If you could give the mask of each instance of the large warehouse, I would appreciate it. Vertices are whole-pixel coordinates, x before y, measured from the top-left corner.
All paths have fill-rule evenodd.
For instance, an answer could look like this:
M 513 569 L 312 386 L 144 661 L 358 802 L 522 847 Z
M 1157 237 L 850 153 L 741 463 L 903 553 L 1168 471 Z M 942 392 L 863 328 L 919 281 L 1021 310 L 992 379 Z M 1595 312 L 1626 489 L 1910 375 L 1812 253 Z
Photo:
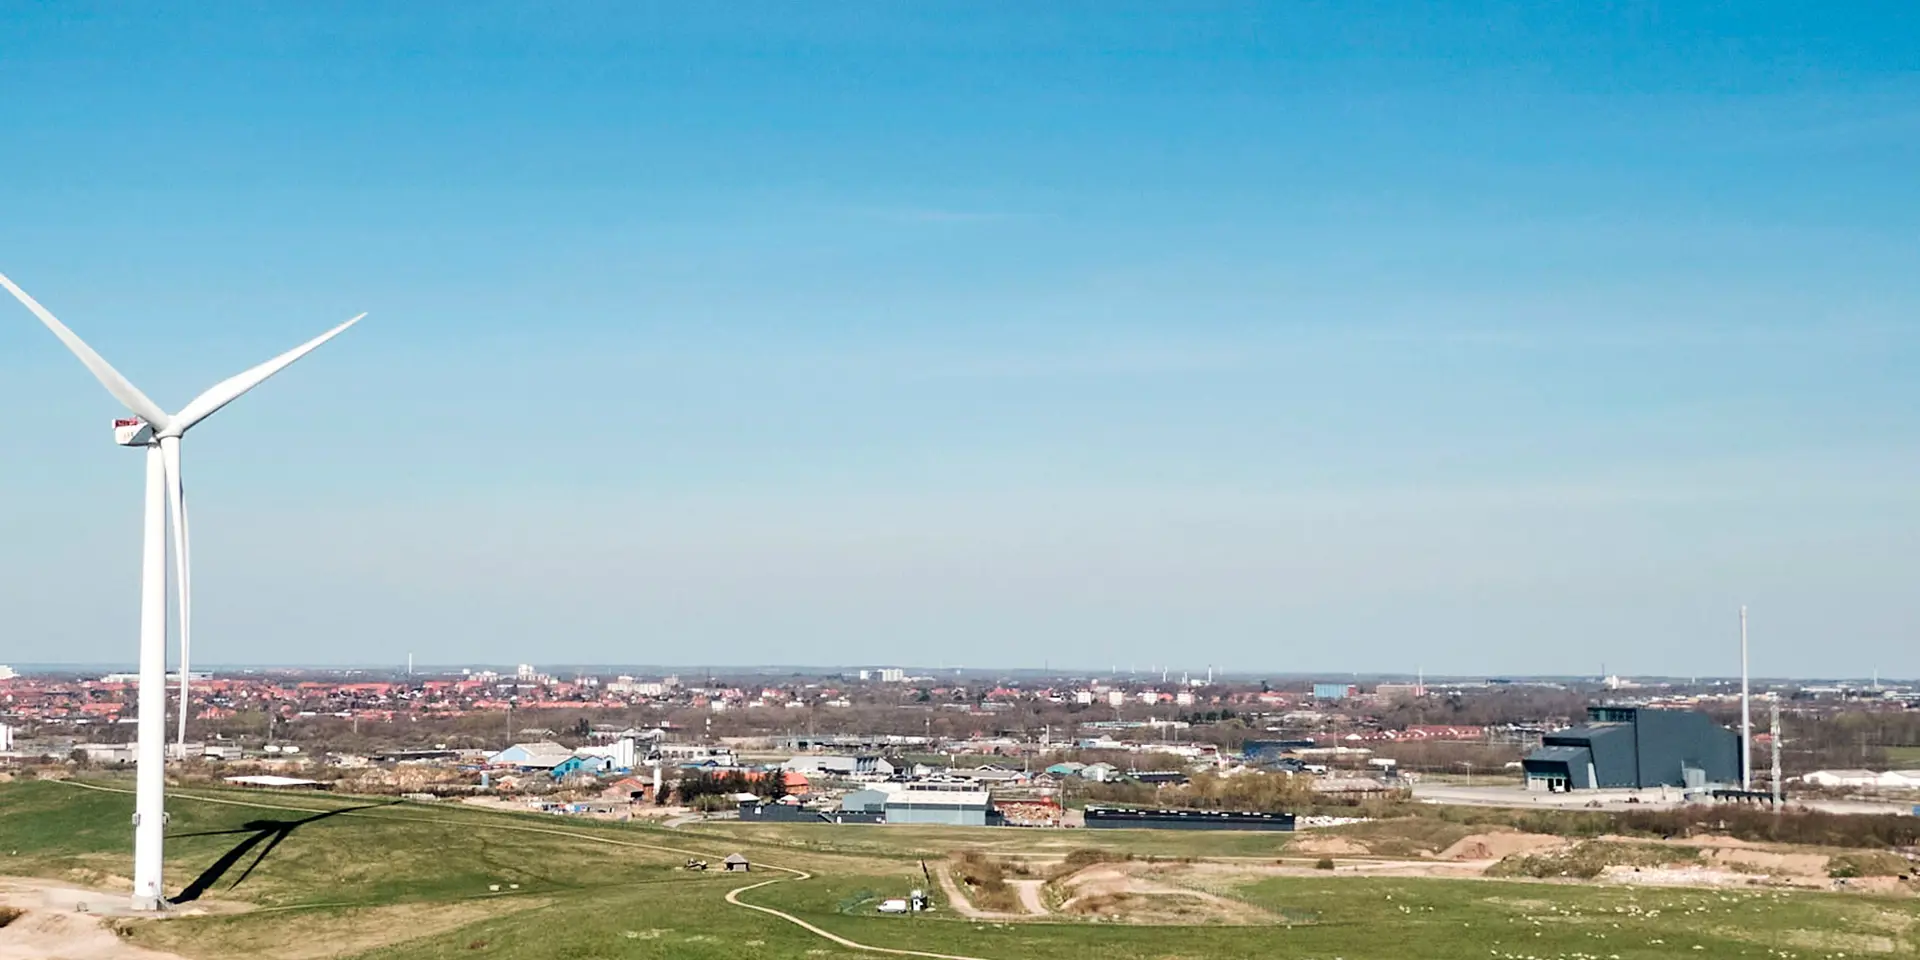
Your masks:
M 999 821 L 987 789 L 973 784 L 937 782 L 888 782 L 874 784 L 870 788 L 849 793 L 841 801 L 841 810 L 862 814 L 880 814 L 888 824 L 908 823 L 960 826 L 993 826 Z
M 1690 788 L 1739 783 L 1742 757 L 1739 736 L 1701 713 L 1617 706 L 1590 707 L 1588 723 L 1543 736 L 1542 746 L 1523 760 L 1528 790 L 1559 792 L 1583 789 L 1642 789 L 1665 786 Z

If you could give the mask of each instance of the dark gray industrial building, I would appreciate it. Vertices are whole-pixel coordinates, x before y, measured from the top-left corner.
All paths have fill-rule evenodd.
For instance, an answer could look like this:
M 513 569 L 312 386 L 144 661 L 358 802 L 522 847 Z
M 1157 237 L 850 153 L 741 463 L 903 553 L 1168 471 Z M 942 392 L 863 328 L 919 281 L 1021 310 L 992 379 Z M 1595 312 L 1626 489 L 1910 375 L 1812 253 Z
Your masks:
M 1743 748 L 1736 733 L 1720 726 L 1704 713 L 1615 706 L 1590 707 L 1588 723 L 1545 735 L 1541 746 L 1523 760 L 1528 790 L 1557 791 L 1588 789 L 1643 789 L 1666 786 L 1689 789 L 1739 783 Z
M 744 822 L 819 823 L 852 823 L 875 824 L 885 822 L 883 811 L 839 810 L 827 811 L 791 803 L 755 801 L 742 801 L 739 805 L 739 819 Z

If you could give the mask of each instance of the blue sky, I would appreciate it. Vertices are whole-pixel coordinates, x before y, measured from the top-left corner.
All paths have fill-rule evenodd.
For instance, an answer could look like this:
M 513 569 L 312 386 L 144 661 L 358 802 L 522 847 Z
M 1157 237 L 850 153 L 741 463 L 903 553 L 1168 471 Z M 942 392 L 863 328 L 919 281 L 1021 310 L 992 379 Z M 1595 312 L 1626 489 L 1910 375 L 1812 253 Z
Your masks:
M 150 6 L 0 2 L 0 265 L 166 406 L 364 309 L 369 321 L 207 423 L 190 438 L 199 657 L 222 662 L 491 662 L 1065 664 L 1320 671 L 1727 673 L 1736 606 L 1752 605 L 1759 673 L 1920 675 L 1912 576 L 1920 535 L 1920 256 L 1920 11 L 1901 5 L 1750 3 L 936 4 L 728 5 L 724 15 L 648 4 L 222 4 L 169 16 Z M 133 654 L 140 464 L 108 441 L 115 405 L 22 309 L 0 321 L 0 397 L 15 414 L 0 490 L 0 662 L 129 660 Z

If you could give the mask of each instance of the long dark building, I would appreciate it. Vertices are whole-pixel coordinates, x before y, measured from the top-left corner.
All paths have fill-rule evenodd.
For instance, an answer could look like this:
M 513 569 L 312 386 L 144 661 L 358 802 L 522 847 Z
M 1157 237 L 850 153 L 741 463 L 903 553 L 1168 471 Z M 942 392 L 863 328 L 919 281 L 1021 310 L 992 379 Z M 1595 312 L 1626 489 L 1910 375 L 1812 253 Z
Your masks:
M 1249 739 L 1243 743 L 1243 761 L 1249 764 L 1261 765 L 1273 763 L 1292 751 L 1302 749 L 1311 749 L 1317 745 L 1313 738 L 1298 738 L 1296 739 Z
M 1296 825 L 1294 814 L 1276 813 L 1218 811 L 1122 809 L 1090 806 L 1085 811 L 1086 828 L 1134 828 L 1208 830 L 1255 830 L 1292 831 Z
M 1645 789 L 1665 786 L 1693 789 L 1739 783 L 1743 748 L 1737 734 L 1720 726 L 1704 713 L 1616 706 L 1590 707 L 1587 723 L 1543 736 L 1542 745 L 1523 760 L 1528 789 L 1554 792 L 1584 789 Z
M 811 823 L 848 824 L 875 824 L 884 822 L 885 818 L 882 812 L 841 810 L 827 811 L 809 808 L 796 804 L 753 801 L 742 801 L 739 805 L 739 819 L 744 822 Z

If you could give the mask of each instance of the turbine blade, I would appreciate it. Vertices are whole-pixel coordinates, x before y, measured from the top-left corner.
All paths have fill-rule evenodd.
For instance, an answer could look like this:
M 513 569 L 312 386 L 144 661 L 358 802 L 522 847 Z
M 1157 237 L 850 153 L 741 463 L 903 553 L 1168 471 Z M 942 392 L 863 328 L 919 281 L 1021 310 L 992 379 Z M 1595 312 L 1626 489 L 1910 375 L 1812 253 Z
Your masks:
M 181 759 L 186 759 L 184 752 L 189 705 L 189 681 L 191 638 L 191 576 L 187 513 L 181 465 L 181 442 L 179 437 L 167 437 L 160 441 L 167 476 L 166 485 L 171 517 L 178 602 L 180 647 L 179 710 L 177 720 L 177 742 L 182 750 Z
M 175 416 L 173 425 L 176 430 L 185 431 L 267 379 L 352 326 L 367 314 L 362 313 L 319 336 L 275 358 L 219 383 L 198 396 Z
M 0 273 L 0 284 L 42 321 L 94 375 L 101 384 L 133 413 L 145 420 L 158 431 L 170 425 L 171 418 L 96 352 L 39 303 L 4 275 Z

